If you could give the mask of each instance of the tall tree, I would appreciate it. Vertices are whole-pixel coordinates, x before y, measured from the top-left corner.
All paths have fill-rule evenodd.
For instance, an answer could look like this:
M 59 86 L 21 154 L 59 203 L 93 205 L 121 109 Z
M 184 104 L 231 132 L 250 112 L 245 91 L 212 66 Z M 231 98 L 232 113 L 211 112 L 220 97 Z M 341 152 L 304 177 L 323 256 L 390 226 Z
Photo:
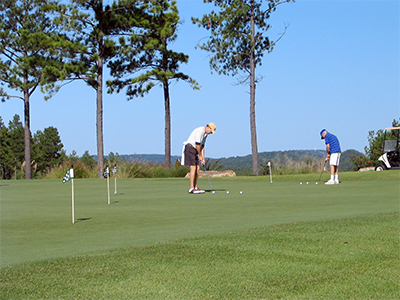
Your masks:
M 138 96 L 143 96 L 147 93 L 155 86 L 160 84 L 163 89 L 165 116 L 165 163 L 167 167 L 171 167 L 171 124 L 170 101 L 169 84 L 174 80 L 182 80 L 187 82 L 195 89 L 199 89 L 197 82 L 185 74 L 178 72 L 180 64 L 188 62 L 189 57 L 183 53 L 176 52 L 169 49 L 170 44 L 176 40 L 177 36 L 176 32 L 179 22 L 179 14 L 176 1 L 164 0 L 151 0 L 143 2 L 141 9 L 142 15 L 137 20 L 136 26 L 132 28 L 132 33 L 129 39 L 120 40 L 121 46 L 118 51 L 115 59 L 110 62 L 108 66 L 111 68 L 111 74 L 115 79 L 107 81 L 109 92 L 119 92 L 126 87 L 128 99 L 130 100 Z
M 96 162 L 93 156 L 88 153 L 90 152 L 86 150 L 80 159 L 81 163 L 83 164 L 90 169 L 93 169 L 96 164 Z
M 64 13 L 60 15 L 60 22 L 64 23 L 73 36 L 75 41 L 79 41 L 88 48 L 86 51 L 81 53 L 81 60 L 85 63 L 88 68 L 87 72 L 80 75 L 83 80 L 96 91 L 96 125 L 98 172 L 99 179 L 103 176 L 104 166 L 103 120 L 103 93 L 104 67 L 106 63 L 114 54 L 116 47 L 116 41 L 119 36 L 125 35 L 134 22 L 138 13 L 136 4 L 143 2 L 138 0 L 123 0 L 115 1 L 111 5 L 104 5 L 102 0 L 71 0 L 69 4 L 65 7 Z
M 17 178 L 17 168 L 21 166 L 24 160 L 24 128 L 19 115 L 15 115 L 9 123 L 8 129 L 4 124 L 0 116 L 0 161 L 1 167 L 2 179 L 12 179 L 12 177 Z
M 21 99 L 24 105 L 25 163 L 26 161 L 25 179 L 31 179 L 32 175 L 31 166 L 31 144 L 30 121 L 30 98 L 39 86 L 46 95 L 45 99 L 49 98 L 60 88 L 55 86 L 55 82 L 65 80 L 76 71 L 76 62 L 65 60 L 74 46 L 67 37 L 59 33 L 60 29 L 54 22 L 48 11 L 49 7 L 55 0 L 3 0 L 0 4 L 0 83 L 16 94 L 9 94 L 0 88 L 0 96 L 3 101 L 12 98 Z
M 211 30 L 211 34 L 206 43 L 199 45 L 199 48 L 213 53 L 210 59 L 210 67 L 219 74 L 230 75 L 234 76 L 243 71 L 247 75 L 239 82 L 243 84 L 249 84 L 250 88 L 250 122 L 252 154 L 252 166 L 253 174 L 259 175 L 258 147 L 257 142 L 255 111 L 255 93 L 257 80 L 255 72 L 257 66 L 261 65 L 262 60 L 264 53 L 272 51 L 275 44 L 283 36 L 286 31 L 275 41 L 271 41 L 267 34 L 271 26 L 266 23 L 271 13 L 276 10 L 277 6 L 295 0 L 269 0 L 265 1 L 259 0 L 202 0 L 206 3 L 212 3 L 219 8 L 218 12 L 212 11 L 211 13 L 203 15 L 202 19 L 196 18 L 192 18 L 192 22 Z M 264 1 L 268 5 L 263 5 Z
M 34 134 L 32 151 L 34 159 L 37 167 L 36 172 L 44 174 L 45 172 L 49 171 L 51 167 L 59 166 L 63 161 L 66 157 L 65 152 L 63 149 L 63 145 L 57 129 L 53 127 L 45 128 L 43 132 L 39 130 Z

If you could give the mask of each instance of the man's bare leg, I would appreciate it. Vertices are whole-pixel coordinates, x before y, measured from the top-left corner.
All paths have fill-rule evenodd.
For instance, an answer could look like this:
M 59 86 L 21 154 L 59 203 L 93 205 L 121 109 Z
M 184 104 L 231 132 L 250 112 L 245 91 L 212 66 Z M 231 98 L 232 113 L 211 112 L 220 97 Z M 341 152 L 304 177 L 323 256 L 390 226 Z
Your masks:
M 190 168 L 190 187 L 191 189 L 195 187 L 195 184 L 197 184 L 197 175 L 196 177 L 197 170 L 197 166 L 193 165 L 191 165 Z

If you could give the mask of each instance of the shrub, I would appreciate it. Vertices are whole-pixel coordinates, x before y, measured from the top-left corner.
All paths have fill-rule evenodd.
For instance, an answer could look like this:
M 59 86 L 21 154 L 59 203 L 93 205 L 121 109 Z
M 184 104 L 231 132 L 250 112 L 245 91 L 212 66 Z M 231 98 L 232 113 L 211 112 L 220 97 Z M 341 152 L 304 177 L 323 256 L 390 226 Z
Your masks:
M 354 170 L 358 170 L 361 168 L 369 167 L 373 167 L 374 165 L 369 158 L 362 154 L 358 156 L 352 156 L 352 158 L 350 160 L 351 162 L 355 164 Z
M 65 175 L 67 171 L 71 168 L 71 165 L 73 165 L 74 171 L 74 178 L 93 178 L 93 174 L 92 170 L 88 168 L 83 164 L 79 161 L 73 161 L 73 164 L 71 161 L 67 160 L 57 167 L 51 169 L 43 178 L 46 179 L 62 179 Z M 97 176 L 97 170 L 95 176 L 96 178 Z
M 272 170 L 272 174 L 279 175 L 284 175 L 305 174 L 316 173 L 320 171 L 323 167 L 321 159 L 315 158 L 307 158 L 303 161 L 297 161 L 287 157 L 282 161 L 281 159 L 271 160 Z M 264 159 L 264 162 L 260 164 L 260 175 L 270 175 L 270 169 L 268 165 L 268 161 Z

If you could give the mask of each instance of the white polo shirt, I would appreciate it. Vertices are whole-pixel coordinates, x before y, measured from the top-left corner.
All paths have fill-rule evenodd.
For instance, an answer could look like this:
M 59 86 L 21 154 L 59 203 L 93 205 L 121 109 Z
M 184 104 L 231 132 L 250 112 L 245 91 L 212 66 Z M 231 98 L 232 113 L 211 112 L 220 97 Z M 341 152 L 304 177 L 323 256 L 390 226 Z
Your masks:
M 193 131 L 190 135 L 186 142 L 186 144 L 190 144 L 195 148 L 196 148 L 196 144 L 199 144 L 203 146 L 204 147 L 205 142 L 208 135 L 205 131 L 205 126 L 201 126 L 203 127 L 199 127 L 194 130 Z

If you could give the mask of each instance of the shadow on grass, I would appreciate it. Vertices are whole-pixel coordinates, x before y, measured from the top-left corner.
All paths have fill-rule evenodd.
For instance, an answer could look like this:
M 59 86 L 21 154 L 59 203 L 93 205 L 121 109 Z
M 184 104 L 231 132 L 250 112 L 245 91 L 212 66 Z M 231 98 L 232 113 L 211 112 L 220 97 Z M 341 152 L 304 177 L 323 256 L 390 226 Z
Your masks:
M 77 221 L 87 221 L 93 219 L 90 217 L 86 218 L 78 218 Z

